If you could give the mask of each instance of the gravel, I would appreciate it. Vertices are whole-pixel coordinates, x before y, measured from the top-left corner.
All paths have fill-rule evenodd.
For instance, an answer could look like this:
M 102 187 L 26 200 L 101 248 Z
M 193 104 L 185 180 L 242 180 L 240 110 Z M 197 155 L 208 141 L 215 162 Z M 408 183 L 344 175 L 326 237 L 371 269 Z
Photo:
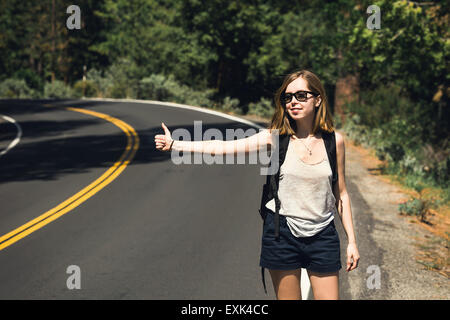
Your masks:
M 400 216 L 398 212 L 398 202 L 409 197 L 395 186 L 386 182 L 379 176 L 372 173 L 374 165 L 367 165 L 363 155 L 345 137 L 346 153 L 346 178 L 347 188 L 350 195 L 353 218 L 359 252 L 361 257 L 358 268 L 348 274 L 345 269 L 347 239 L 341 224 L 337 223 L 341 240 L 341 257 L 343 268 L 340 273 L 341 285 L 341 299 L 385 300 L 426 299 L 450 299 L 450 288 L 448 278 L 432 270 L 427 270 L 416 261 L 417 249 L 417 240 L 426 236 L 431 236 L 430 232 L 410 223 L 407 218 Z M 378 289 L 376 279 L 379 270 L 379 287 Z

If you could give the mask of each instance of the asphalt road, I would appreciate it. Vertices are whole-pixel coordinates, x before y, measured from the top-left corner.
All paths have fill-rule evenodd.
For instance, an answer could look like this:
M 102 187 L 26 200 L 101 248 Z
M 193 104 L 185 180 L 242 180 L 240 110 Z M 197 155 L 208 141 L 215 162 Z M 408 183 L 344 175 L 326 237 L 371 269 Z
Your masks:
M 20 142 L 0 158 L 0 236 L 5 235 L 59 205 L 99 178 L 122 157 L 131 140 L 124 131 L 108 120 L 64 108 L 75 107 L 108 115 L 121 120 L 133 128 L 139 137 L 137 152 L 121 173 L 92 196 L 58 218 L 0 250 L 0 299 L 275 299 L 269 274 L 266 270 L 266 281 L 269 294 L 265 296 L 260 277 L 259 259 L 262 221 L 257 210 L 259 206 L 261 189 L 266 177 L 260 174 L 261 164 L 218 165 L 198 164 L 175 165 L 169 155 L 154 148 L 154 135 L 162 133 L 161 121 L 172 131 L 177 128 L 189 129 L 193 137 L 194 121 L 202 121 L 203 132 L 209 128 L 217 128 L 225 135 L 225 129 L 250 129 L 248 125 L 210 114 L 166 106 L 125 102 L 78 101 L 26 101 L 0 100 L 0 113 L 16 120 L 23 132 Z M 15 127 L 2 122 L 0 145 L 3 149 L 14 136 Z M 348 282 L 345 271 L 341 271 L 341 299 L 349 298 Z M 69 289 L 68 282 L 74 284 L 75 275 L 79 275 L 79 289 Z M 78 266 L 80 273 L 68 272 L 69 266 Z M 337 222 L 338 232 L 343 235 L 342 225 Z M 345 269 L 345 251 L 342 251 L 342 264 Z

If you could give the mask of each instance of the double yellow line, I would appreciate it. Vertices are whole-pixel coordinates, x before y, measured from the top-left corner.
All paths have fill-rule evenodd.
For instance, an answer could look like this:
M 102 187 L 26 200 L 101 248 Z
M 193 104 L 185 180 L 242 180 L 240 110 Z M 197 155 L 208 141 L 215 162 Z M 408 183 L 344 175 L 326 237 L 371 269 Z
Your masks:
M 58 218 L 70 211 L 91 197 L 115 179 L 126 167 L 130 163 L 134 157 L 136 152 L 139 147 L 139 139 L 138 135 L 134 129 L 126 123 L 118 119 L 105 114 L 83 109 L 70 107 L 66 107 L 65 109 L 86 114 L 107 120 L 121 129 L 127 135 L 127 146 L 119 159 L 100 177 L 83 189 L 57 206 L 25 224 L 6 234 L 0 237 L 0 251 Z

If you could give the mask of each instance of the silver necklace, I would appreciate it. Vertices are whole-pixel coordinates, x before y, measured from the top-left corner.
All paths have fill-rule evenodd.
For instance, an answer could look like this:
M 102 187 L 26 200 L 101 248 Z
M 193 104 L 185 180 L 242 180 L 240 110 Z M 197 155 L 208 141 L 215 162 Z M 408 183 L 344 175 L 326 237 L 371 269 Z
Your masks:
M 297 137 L 295 138 L 300 141 L 306 148 L 308 150 L 310 157 L 312 154 L 312 150 L 301 140 Z M 313 134 L 312 136 L 314 136 Z

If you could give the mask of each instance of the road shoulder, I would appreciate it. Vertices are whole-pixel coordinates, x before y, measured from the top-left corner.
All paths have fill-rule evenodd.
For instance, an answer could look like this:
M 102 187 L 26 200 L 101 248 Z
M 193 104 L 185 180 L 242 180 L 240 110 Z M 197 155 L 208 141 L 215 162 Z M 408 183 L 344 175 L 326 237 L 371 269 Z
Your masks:
M 352 207 L 357 235 L 357 241 L 369 236 L 375 242 L 367 247 L 359 247 L 360 254 L 370 260 L 356 270 L 354 275 L 349 277 L 349 282 L 352 299 L 450 299 L 450 293 L 448 279 L 444 276 L 434 271 L 425 269 L 416 259 L 420 239 L 433 236 L 430 232 L 410 222 L 398 214 L 398 204 L 409 197 L 402 190 L 377 173 L 377 159 L 361 148 L 354 145 L 351 140 L 345 137 L 346 145 L 346 176 L 357 185 L 357 188 L 369 207 L 369 212 L 358 210 L 358 206 Z M 372 288 L 370 277 L 374 269 L 368 269 L 369 266 L 374 266 L 379 268 L 381 275 L 381 289 Z M 361 215 L 371 215 L 373 224 L 369 229 L 360 224 L 367 220 Z M 378 261 L 370 259 L 377 254 L 371 251 L 377 248 L 382 251 L 382 260 Z M 370 234 L 365 234 L 361 231 L 370 229 Z

